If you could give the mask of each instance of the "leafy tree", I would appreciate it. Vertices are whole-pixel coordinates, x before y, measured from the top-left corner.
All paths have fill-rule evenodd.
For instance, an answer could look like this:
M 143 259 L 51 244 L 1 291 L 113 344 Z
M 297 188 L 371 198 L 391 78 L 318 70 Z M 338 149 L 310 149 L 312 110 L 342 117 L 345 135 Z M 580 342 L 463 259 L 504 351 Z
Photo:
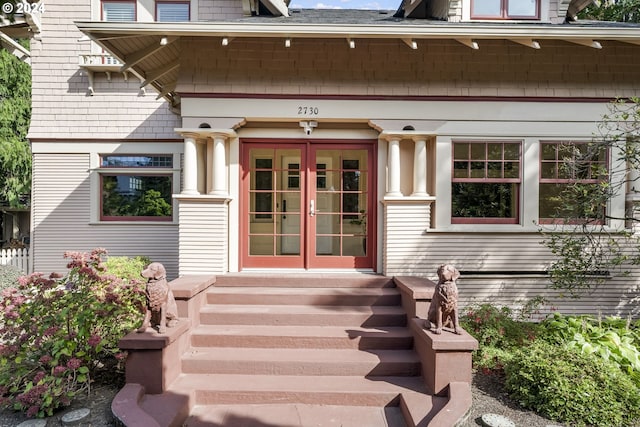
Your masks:
M 604 21 L 631 22 L 637 23 L 640 22 L 640 0 L 603 0 L 597 4 L 593 4 L 588 7 L 579 13 L 578 16 L 581 19 L 597 20 Z
M 564 161 L 565 175 L 576 178 L 562 188 L 560 198 L 563 204 L 557 216 L 558 220 L 556 226 L 543 228 L 543 243 L 556 257 L 550 268 L 551 288 L 567 291 L 569 296 L 578 297 L 584 291 L 592 289 L 602 283 L 607 275 L 614 272 L 627 274 L 630 266 L 640 264 L 640 234 L 633 233 L 639 219 L 638 208 L 630 205 L 622 216 L 614 216 L 606 207 L 614 196 L 625 194 L 628 188 L 640 191 L 639 175 L 640 169 L 640 99 L 634 98 L 629 100 L 618 100 L 610 104 L 610 112 L 604 116 L 598 127 L 599 132 L 588 145 L 579 148 L 573 147 L 576 151 Z M 592 159 L 601 155 L 604 149 L 612 158 L 612 169 L 591 171 L 591 176 L 600 177 L 598 184 L 579 182 L 585 167 L 594 167 Z M 626 227 L 610 227 L 615 224 L 626 224 Z
M 30 193 L 31 185 L 31 156 L 30 147 L 26 137 L 29 125 L 31 112 L 31 75 L 30 66 L 20 60 L 4 49 L 0 49 L 0 201 L 5 200 L 11 207 L 20 207 L 26 203 L 25 197 Z

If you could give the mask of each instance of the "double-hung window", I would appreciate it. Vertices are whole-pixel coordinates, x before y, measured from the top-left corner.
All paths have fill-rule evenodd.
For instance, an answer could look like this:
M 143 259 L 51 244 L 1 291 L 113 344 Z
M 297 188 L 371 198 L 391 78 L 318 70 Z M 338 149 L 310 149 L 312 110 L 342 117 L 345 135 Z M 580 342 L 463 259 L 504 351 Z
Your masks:
M 606 149 L 592 146 L 587 142 L 565 141 L 545 141 L 540 143 L 540 172 L 539 195 L 539 221 L 544 224 L 555 223 L 563 223 L 568 219 L 578 221 L 588 221 L 594 223 L 601 223 L 605 213 L 606 205 L 591 206 L 585 212 L 584 207 L 568 205 L 563 194 L 568 185 L 579 187 L 579 191 L 589 194 L 592 199 L 596 199 L 602 180 L 608 176 L 608 155 Z M 581 212 L 576 212 L 575 209 L 583 209 Z
M 186 1 L 156 1 L 156 22 L 186 22 L 190 21 L 190 2 Z
M 451 202 L 452 200 L 452 224 L 474 223 L 479 224 L 517 224 L 519 220 L 520 191 L 521 179 L 521 142 L 513 141 L 454 141 L 453 146 L 453 169 Z
M 135 1 L 125 0 L 102 0 L 102 20 L 112 22 L 136 21 L 136 5 Z
M 540 13 L 540 0 L 471 0 L 471 19 L 539 19 Z
M 155 155 L 101 155 L 100 160 L 100 221 L 172 221 L 173 217 L 172 199 L 173 181 L 173 155 Z

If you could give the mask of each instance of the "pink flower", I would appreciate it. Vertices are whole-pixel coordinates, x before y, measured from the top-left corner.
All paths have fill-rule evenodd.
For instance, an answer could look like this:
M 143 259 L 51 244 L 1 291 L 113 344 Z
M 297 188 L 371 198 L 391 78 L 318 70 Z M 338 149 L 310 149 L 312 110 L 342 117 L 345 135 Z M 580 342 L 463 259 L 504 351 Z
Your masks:
M 41 371 L 40 371 L 34 376 L 33 381 L 33 383 L 39 383 L 45 377 L 45 373 Z
M 120 353 L 115 354 L 115 358 L 118 360 L 122 360 L 126 359 L 127 354 L 123 352 L 118 352 Z
M 51 362 L 52 358 L 51 356 L 47 355 L 42 355 L 44 356 L 40 357 L 39 362 L 44 365 L 45 365 Z
M 67 368 L 63 366 L 57 365 L 53 370 L 53 374 L 54 376 L 58 376 L 62 374 L 67 371 Z
M 26 416 L 30 418 L 32 418 L 36 416 L 38 414 L 39 410 L 39 406 L 35 405 L 31 406 L 30 406 L 26 413 Z
M 56 326 L 53 326 L 46 329 L 43 334 L 45 336 L 53 336 L 60 328 Z
M 92 347 L 97 347 L 100 343 L 102 339 L 99 335 L 95 334 L 93 334 L 88 340 L 88 344 Z
M 82 364 L 82 362 L 81 360 L 76 358 L 73 358 L 69 360 L 66 365 L 68 369 L 74 370 L 78 369 Z

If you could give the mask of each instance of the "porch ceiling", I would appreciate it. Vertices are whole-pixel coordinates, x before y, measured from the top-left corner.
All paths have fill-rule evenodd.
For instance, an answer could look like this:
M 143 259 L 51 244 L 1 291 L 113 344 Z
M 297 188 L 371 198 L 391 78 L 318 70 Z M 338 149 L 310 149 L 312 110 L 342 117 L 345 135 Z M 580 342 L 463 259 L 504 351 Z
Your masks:
M 229 22 L 194 22 L 174 23 L 152 22 L 96 22 L 88 21 L 76 22 L 77 28 L 121 61 L 120 71 L 132 72 L 140 78 L 142 87 L 150 84 L 159 92 L 158 97 L 164 97 L 174 106 L 179 105 L 179 98 L 175 91 L 178 77 L 181 37 L 217 37 L 223 45 L 231 43 L 238 38 L 266 38 L 281 39 L 284 44 L 287 39 L 345 39 L 353 48 L 358 39 L 397 39 L 403 41 L 409 48 L 417 49 L 419 44 L 432 39 L 444 39 L 455 40 L 474 49 L 480 49 L 483 40 L 506 40 L 536 49 L 543 48 L 545 40 L 560 40 L 597 49 L 603 48 L 601 42 L 613 41 L 640 45 L 640 26 L 599 22 L 557 25 L 547 24 L 497 23 L 457 23 L 393 18 L 376 11 L 357 11 L 372 18 L 353 21 L 345 19 L 324 23 L 320 20 L 309 22 L 300 18 L 293 13 L 291 18 L 274 18 L 250 17 Z

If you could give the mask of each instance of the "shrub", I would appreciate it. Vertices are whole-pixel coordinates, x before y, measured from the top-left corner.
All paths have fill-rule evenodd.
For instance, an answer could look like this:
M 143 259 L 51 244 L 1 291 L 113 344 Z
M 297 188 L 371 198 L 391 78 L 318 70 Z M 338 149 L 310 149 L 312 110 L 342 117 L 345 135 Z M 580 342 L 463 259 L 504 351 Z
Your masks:
M 143 256 L 128 257 L 124 256 L 109 256 L 105 264 L 107 272 L 121 279 L 130 281 L 135 280 L 140 280 L 144 281 L 141 276 L 142 270 L 148 266 L 151 262 L 150 258 Z
M 563 346 L 549 344 L 539 339 L 535 344 L 519 351 L 505 364 L 506 387 L 511 397 L 524 407 L 535 411 L 551 419 L 578 426 L 605 426 L 609 427 L 637 425 L 640 414 L 640 391 L 630 378 L 612 364 L 588 354 L 584 354 Z
M 50 416 L 56 408 L 68 405 L 78 393 L 89 390 L 92 380 L 101 369 L 111 371 L 118 367 L 118 361 L 123 357 L 118 348 L 119 339 L 138 325 L 142 317 L 142 308 L 145 302 L 144 285 L 141 280 L 123 280 L 107 273 L 106 266 L 102 259 L 107 252 L 103 249 L 97 249 L 89 253 L 67 252 L 64 257 L 69 259 L 67 276 L 61 278 L 45 277 L 40 272 L 20 279 L 18 287 L 4 289 L 0 303 L 0 392 L 3 405 L 26 412 L 28 416 Z
M 19 277 L 23 276 L 24 274 L 21 270 L 14 266 L 10 265 L 0 265 L 0 290 L 11 287 L 15 287 L 18 285 L 18 281 Z
M 515 350 L 529 344 L 535 339 L 537 332 L 537 325 L 531 322 L 517 321 L 512 318 L 513 312 L 507 307 L 498 308 L 489 304 L 485 304 L 469 308 L 462 315 L 460 320 L 463 328 L 479 341 L 479 349 L 474 352 L 473 358 L 474 368 L 484 370 L 500 370 L 506 361 L 510 359 Z

